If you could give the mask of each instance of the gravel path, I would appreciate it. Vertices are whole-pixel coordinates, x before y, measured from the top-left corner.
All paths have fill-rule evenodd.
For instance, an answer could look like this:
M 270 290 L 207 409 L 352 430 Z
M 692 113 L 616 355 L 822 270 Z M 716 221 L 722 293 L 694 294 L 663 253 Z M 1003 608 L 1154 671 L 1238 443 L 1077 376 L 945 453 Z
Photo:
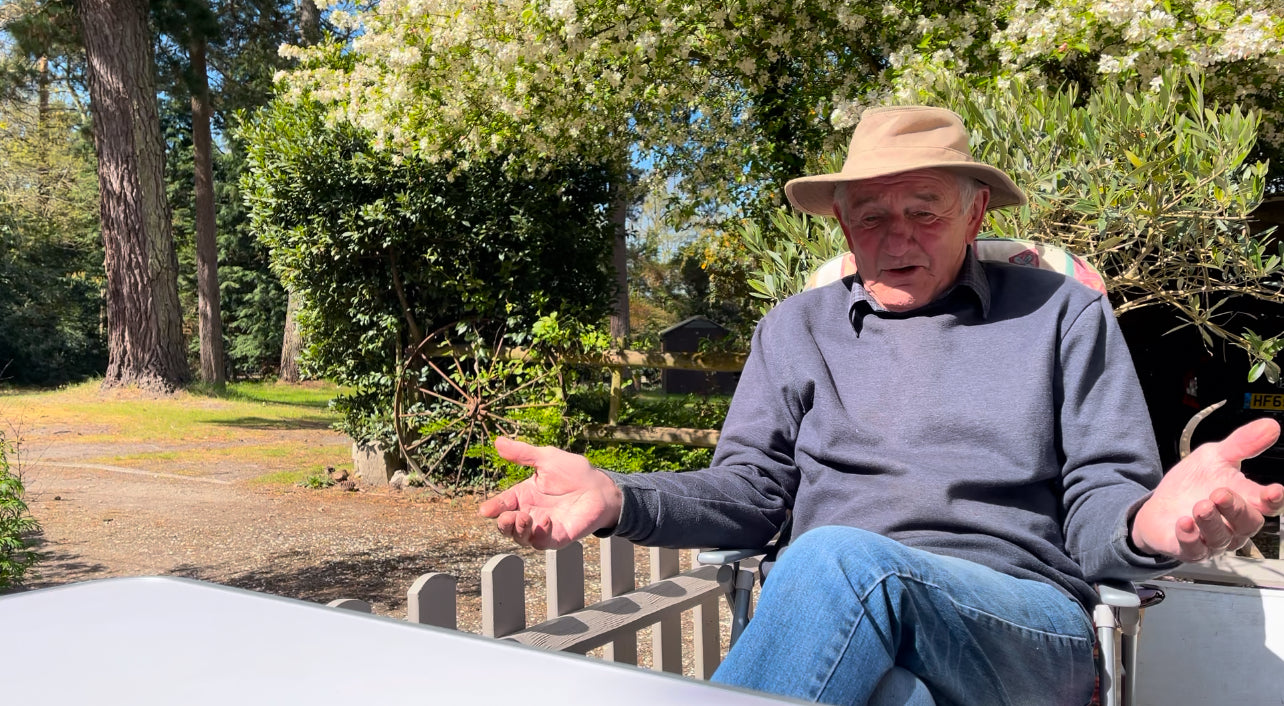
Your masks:
M 543 553 L 514 546 L 475 513 L 480 498 L 439 499 L 414 491 L 401 492 L 365 486 L 358 492 L 247 483 L 255 471 L 221 467 L 205 476 L 169 473 L 162 466 L 149 470 L 60 460 L 78 455 L 64 449 L 51 460 L 25 460 L 23 471 L 31 512 L 43 524 L 37 547 L 46 557 L 24 587 L 30 589 L 114 576 L 174 575 L 321 603 L 340 598 L 358 598 L 371 604 L 375 613 L 402 619 L 406 613 L 406 591 L 418 576 L 432 571 L 457 576 L 459 628 L 476 633 L 481 631 L 479 578 L 484 562 L 500 553 L 515 553 L 527 562 L 527 614 L 529 624 L 545 619 Z M 585 541 L 586 601 L 595 602 L 600 594 L 596 539 Z M 637 552 L 637 585 L 648 583 L 649 563 L 645 552 Z M 648 632 L 639 635 L 641 663 L 650 662 Z

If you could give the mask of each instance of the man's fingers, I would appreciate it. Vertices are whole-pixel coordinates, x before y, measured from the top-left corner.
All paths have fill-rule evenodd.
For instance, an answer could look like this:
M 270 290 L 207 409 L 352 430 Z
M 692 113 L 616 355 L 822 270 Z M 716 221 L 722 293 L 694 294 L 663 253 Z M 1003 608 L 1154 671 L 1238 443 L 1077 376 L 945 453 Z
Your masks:
M 532 515 L 532 528 L 530 534 L 530 543 L 533 548 L 543 550 L 560 548 L 556 543 L 552 537 L 552 519 L 546 514 L 540 513 L 537 515 Z
M 1253 421 L 1238 428 L 1222 441 L 1217 443 L 1217 454 L 1225 461 L 1237 464 L 1245 459 L 1255 457 L 1271 447 L 1280 437 L 1280 425 L 1275 419 L 1265 418 Z
M 1279 515 L 1284 507 L 1284 486 L 1278 483 L 1264 486 L 1245 477 L 1240 476 L 1229 484 L 1227 489 L 1243 498 L 1249 507 L 1264 516 Z
M 526 466 L 535 466 L 538 459 L 538 448 L 524 442 L 501 436 L 495 439 L 495 447 L 500 456 L 506 460 Z
M 1260 505 L 1257 509 L 1264 515 L 1280 515 L 1284 509 L 1284 486 L 1279 483 L 1264 487 L 1259 494 Z
M 1176 524 L 1176 537 L 1179 547 L 1177 558 L 1183 561 L 1199 561 L 1207 558 L 1209 552 L 1205 545 L 1195 520 L 1190 517 L 1181 517 Z
M 502 534 L 518 544 L 524 546 L 529 546 L 532 524 L 532 520 L 529 514 L 522 512 L 504 512 L 497 517 L 496 527 Z
M 1230 543 L 1232 533 L 1225 523 L 1217 505 L 1208 500 L 1203 500 L 1195 505 L 1192 515 L 1203 543 L 1210 553 L 1218 553 L 1224 550 Z
M 1231 534 L 1237 537 L 1250 537 L 1258 532 L 1264 523 L 1264 519 L 1261 513 L 1251 506 L 1243 496 L 1228 489 L 1223 488 L 1215 491 L 1210 495 L 1210 499 L 1215 505 Z M 1235 544 L 1236 540 L 1232 539 L 1230 543 Z
M 496 496 L 489 499 L 480 504 L 478 510 L 480 516 L 490 518 L 497 518 L 501 513 L 519 509 L 519 504 L 516 493 L 513 489 L 509 489 Z

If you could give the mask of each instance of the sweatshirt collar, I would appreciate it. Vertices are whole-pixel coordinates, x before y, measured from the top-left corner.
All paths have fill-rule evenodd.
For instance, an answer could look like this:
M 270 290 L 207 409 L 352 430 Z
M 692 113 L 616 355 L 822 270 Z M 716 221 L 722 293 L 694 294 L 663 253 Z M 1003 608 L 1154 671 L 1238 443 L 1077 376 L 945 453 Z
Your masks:
M 991 294 L 988 280 L 983 266 L 976 256 L 973 248 L 969 244 L 964 262 L 954 284 L 933 301 L 922 307 L 906 312 L 890 312 L 879 304 L 865 288 L 859 274 L 852 275 L 849 315 L 853 324 L 859 328 L 860 322 L 868 312 L 891 317 L 906 317 L 929 313 L 937 309 L 953 296 L 971 291 L 979 307 L 982 319 L 988 318 L 990 308 Z

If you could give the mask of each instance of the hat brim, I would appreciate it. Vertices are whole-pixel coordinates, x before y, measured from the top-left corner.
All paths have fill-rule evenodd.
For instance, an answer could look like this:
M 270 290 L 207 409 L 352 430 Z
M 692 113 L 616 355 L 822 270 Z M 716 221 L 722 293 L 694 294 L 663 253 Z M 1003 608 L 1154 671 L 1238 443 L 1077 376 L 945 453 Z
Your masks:
M 917 163 L 903 169 L 887 170 L 883 164 L 865 170 L 846 167 L 843 172 L 796 178 L 785 184 L 786 195 L 795 208 L 813 215 L 829 217 L 835 217 L 833 202 L 834 189 L 838 184 L 859 181 L 926 169 L 942 169 L 970 176 L 988 186 L 991 193 L 987 211 L 1028 203 L 1027 197 L 1004 172 L 988 165 L 974 162 L 961 163 L 955 159 L 946 161 Z

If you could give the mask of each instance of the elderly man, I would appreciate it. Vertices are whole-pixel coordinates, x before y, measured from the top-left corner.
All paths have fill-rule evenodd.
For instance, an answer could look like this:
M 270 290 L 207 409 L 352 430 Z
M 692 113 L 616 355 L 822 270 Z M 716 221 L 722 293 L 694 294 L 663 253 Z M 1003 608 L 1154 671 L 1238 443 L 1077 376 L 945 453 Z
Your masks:
M 483 504 L 480 511 L 520 544 L 554 548 L 596 531 L 658 546 L 757 546 L 780 532 L 786 547 L 766 582 L 754 619 L 715 676 L 715 680 L 816 701 L 847 704 L 1086 704 L 1093 688 L 1091 581 L 1151 577 L 1183 560 L 1198 560 L 1241 545 L 1284 505 L 1284 487 L 1253 484 L 1239 472 L 1240 461 L 1268 449 L 1280 432 L 1274 421 L 1260 420 L 1201 448 L 1163 477 L 1144 401 L 1124 343 L 1105 297 L 1058 273 L 977 260 L 971 249 L 987 210 L 1026 202 L 1007 175 L 970 157 L 966 131 L 957 115 L 933 107 L 869 110 L 857 127 L 842 172 L 793 180 L 785 187 L 792 204 L 809 213 L 839 218 L 859 274 L 785 300 L 761 321 L 711 468 L 686 473 L 619 475 L 594 469 L 581 456 L 500 439 L 500 455 L 535 468 L 535 476 Z

